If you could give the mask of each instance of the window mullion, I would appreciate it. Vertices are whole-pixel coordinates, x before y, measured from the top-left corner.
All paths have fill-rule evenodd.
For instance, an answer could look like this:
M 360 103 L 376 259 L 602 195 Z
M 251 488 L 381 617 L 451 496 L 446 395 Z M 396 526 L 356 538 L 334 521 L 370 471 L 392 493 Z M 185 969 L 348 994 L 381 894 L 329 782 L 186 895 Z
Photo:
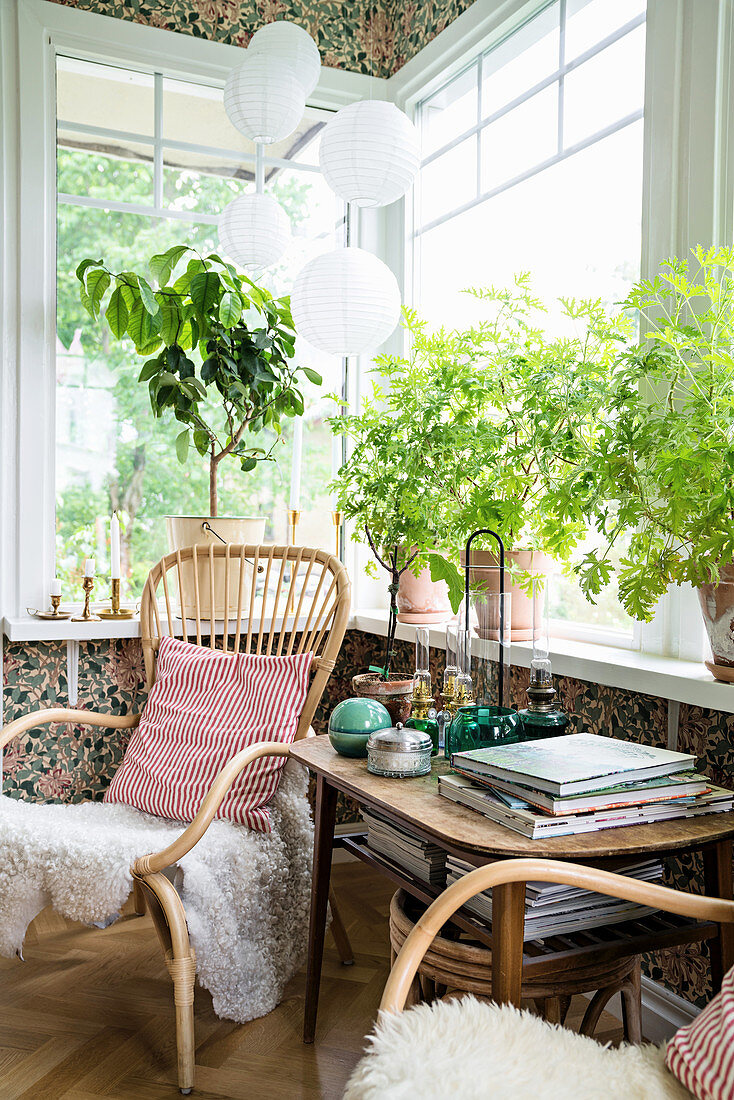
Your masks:
M 162 143 L 163 117 L 163 73 L 155 72 L 154 77 L 154 171 L 153 175 L 154 191 L 154 207 L 159 210 L 163 209 L 163 147 Z
M 567 0 L 560 0 L 559 19 L 559 70 L 557 115 L 557 136 L 558 142 L 557 146 L 558 154 L 562 155 L 564 144 L 564 107 L 565 85 L 565 42 L 567 7 Z

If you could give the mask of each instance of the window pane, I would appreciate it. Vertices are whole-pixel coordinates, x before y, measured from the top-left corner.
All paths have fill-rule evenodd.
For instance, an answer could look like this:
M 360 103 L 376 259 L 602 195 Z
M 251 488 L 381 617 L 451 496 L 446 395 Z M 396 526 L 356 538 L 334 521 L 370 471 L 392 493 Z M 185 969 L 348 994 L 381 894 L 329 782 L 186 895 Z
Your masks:
M 556 71 L 559 65 L 559 4 L 555 3 L 546 8 L 505 41 L 485 55 L 482 62 L 482 116 L 487 117 Z
M 57 550 L 59 575 L 77 583 L 84 555 L 95 555 L 102 576 L 108 567 L 108 516 L 116 506 L 124 523 L 122 549 L 126 594 L 138 594 L 150 567 L 167 549 L 164 515 L 208 513 L 208 466 L 193 454 L 184 467 L 177 462 L 174 445 L 179 423 L 153 419 L 146 386 L 136 382 L 143 362 L 128 341 L 114 341 L 103 319 L 93 322 L 81 305 L 75 269 L 84 257 L 103 257 L 112 270 L 143 270 L 150 256 L 180 242 L 206 252 L 218 249 L 217 225 L 78 206 L 61 201 L 58 208 L 57 351 Z M 186 141 L 194 148 L 180 149 L 162 144 L 164 203 L 171 212 L 215 217 L 232 198 L 254 188 L 253 164 L 242 141 L 243 159 L 233 158 L 220 94 L 181 82 L 165 81 L 164 129 L 169 141 Z M 287 144 L 267 150 L 264 186 L 282 203 L 291 220 L 294 240 L 285 257 L 261 278 L 275 295 L 290 293 L 296 273 L 311 256 L 343 244 L 345 208 L 316 172 L 292 170 L 268 161 L 290 152 L 304 160 L 313 159 L 327 112 L 311 111 Z M 66 130 L 59 133 L 58 172 L 60 193 L 153 207 L 153 147 L 119 134 L 102 136 Z M 305 403 L 299 541 L 333 550 L 334 535 L 326 486 L 331 478 L 332 441 L 326 418 L 334 408 L 323 395 L 342 390 L 342 360 L 322 356 L 300 341 L 299 365 L 311 366 L 325 377 L 321 388 L 303 380 Z M 264 432 L 260 446 L 275 442 L 278 462 L 261 463 L 253 473 L 243 474 L 236 463 L 220 465 L 219 492 L 221 514 L 259 514 L 267 516 L 266 541 L 286 542 L 293 422 L 286 422 L 281 440 Z
M 571 61 L 600 42 L 609 35 L 646 10 L 646 0 L 567 0 L 567 6 L 565 44 L 565 61 Z
M 84 148 L 71 148 L 66 144 L 67 136 L 60 132 L 57 162 L 57 186 L 60 193 L 74 194 L 94 198 L 153 205 L 153 148 L 129 143 L 122 155 L 108 155 L 95 149 L 95 144 L 99 150 L 110 149 L 109 143 L 98 143 L 85 137 Z
M 419 198 L 420 224 L 426 224 L 477 196 L 477 137 L 473 135 L 423 168 L 420 173 L 419 184 Z
M 129 132 L 153 138 L 154 132 L 154 76 L 148 74 L 60 56 L 57 60 L 57 112 L 59 120 Z
M 517 176 L 554 155 L 557 151 L 558 90 L 555 84 L 540 92 L 513 110 L 482 130 L 482 191 L 487 191 Z
M 570 147 L 609 125 L 641 109 L 644 103 L 644 88 L 645 26 L 642 25 L 567 75 L 565 82 L 564 107 L 564 147 Z
M 420 122 L 422 154 L 425 158 L 476 124 L 478 113 L 478 101 L 477 68 L 475 64 L 446 85 L 442 90 L 421 103 Z

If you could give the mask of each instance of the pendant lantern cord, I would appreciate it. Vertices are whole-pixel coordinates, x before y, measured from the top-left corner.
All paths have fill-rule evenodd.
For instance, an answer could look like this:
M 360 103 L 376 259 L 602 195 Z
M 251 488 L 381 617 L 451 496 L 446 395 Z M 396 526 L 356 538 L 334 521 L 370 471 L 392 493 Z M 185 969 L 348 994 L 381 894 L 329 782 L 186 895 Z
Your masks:
M 256 150 L 255 179 L 256 191 L 259 195 L 264 192 L 265 173 L 264 162 L 264 149 L 262 143 L 256 143 Z
M 504 680 L 504 640 L 505 618 L 505 548 L 503 540 L 498 533 L 490 529 L 478 529 L 472 533 L 467 541 L 465 551 L 465 627 L 468 634 L 470 627 L 470 578 L 471 544 L 476 537 L 485 534 L 492 536 L 497 542 L 499 549 L 499 568 L 500 572 L 499 585 L 500 604 L 499 615 L 499 658 L 498 681 L 498 708 L 503 708 Z

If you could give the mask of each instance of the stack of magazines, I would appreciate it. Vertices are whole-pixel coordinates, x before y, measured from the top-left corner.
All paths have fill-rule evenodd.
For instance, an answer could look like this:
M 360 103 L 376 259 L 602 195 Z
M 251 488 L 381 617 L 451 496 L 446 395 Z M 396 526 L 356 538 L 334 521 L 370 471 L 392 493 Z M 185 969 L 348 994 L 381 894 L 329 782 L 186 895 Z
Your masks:
M 636 903 L 602 895 L 585 889 L 559 884 L 528 882 L 526 886 L 524 940 L 529 941 L 551 935 L 558 935 L 643 917 L 652 913 L 654 909 Z M 662 875 L 662 863 L 655 859 L 642 859 L 618 869 L 619 873 L 644 882 L 660 883 Z M 473 897 L 464 907 L 488 923 L 492 922 L 492 901 L 491 890 Z M 470 864 L 449 855 L 447 859 L 447 885 L 456 881 L 473 868 Z
M 363 811 L 363 817 L 367 826 L 367 839 L 368 847 L 384 856 L 422 881 L 435 886 L 444 886 L 446 877 L 446 851 L 437 845 L 405 832 L 370 813 Z
M 695 756 L 617 739 L 582 733 L 455 753 L 450 762 L 456 774 L 439 777 L 439 794 L 473 809 L 531 839 L 588 832 L 620 826 L 694 816 L 731 810 L 734 803 L 734 792 L 712 784 L 694 769 Z

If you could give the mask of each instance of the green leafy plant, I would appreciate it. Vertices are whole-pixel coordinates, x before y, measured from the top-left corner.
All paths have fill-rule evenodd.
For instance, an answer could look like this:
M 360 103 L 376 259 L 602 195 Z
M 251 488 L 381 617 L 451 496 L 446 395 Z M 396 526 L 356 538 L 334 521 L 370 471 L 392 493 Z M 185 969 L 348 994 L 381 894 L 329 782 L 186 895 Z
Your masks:
M 510 288 L 469 291 L 487 307 L 487 320 L 465 330 L 430 330 L 426 321 L 409 309 L 403 313 L 410 346 L 407 357 L 383 356 L 376 359 L 374 389 L 358 415 L 334 417 L 332 428 L 350 437 L 354 447 L 336 482 L 341 510 L 372 538 L 373 550 L 389 563 L 396 550 L 398 567 L 419 570 L 429 564 L 433 580 L 446 580 L 453 609 L 458 609 L 464 589 L 459 556 L 471 531 L 484 526 L 499 532 L 508 548 L 544 549 L 559 561 L 567 561 L 587 531 L 588 517 L 566 485 L 568 473 L 584 462 L 595 428 L 608 374 L 632 327 L 625 318 L 609 318 L 599 301 L 561 300 L 563 318 L 572 335 L 554 337 L 543 332 L 544 306 L 532 293 L 528 274 L 519 274 Z M 413 546 L 420 552 L 408 563 L 408 553 Z
M 217 516 L 217 471 L 224 458 L 236 458 L 244 472 L 253 470 L 258 462 L 272 460 L 284 419 L 302 415 L 305 403 L 298 382 L 299 372 L 317 385 L 322 381 L 317 372 L 294 363 L 296 337 L 288 297 L 277 298 L 214 253 L 203 256 L 187 245 L 177 245 L 150 258 L 146 275 L 130 271 L 114 272 L 101 260 L 84 259 L 77 268 L 81 301 L 95 321 L 102 313 L 114 337 L 130 336 L 139 355 L 147 357 L 138 378 L 148 386 L 150 404 L 155 417 L 171 416 L 183 426 L 174 443 L 178 460 L 185 464 L 191 447 L 209 461 L 209 514 Z M 269 429 L 273 440 L 269 446 L 261 446 L 263 429 Z M 186 267 L 174 280 L 174 274 L 186 259 Z
M 639 320 L 642 340 L 620 355 L 604 389 L 603 410 L 585 459 L 568 478 L 565 490 L 591 516 L 606 540 L 604 551 L 588 553 L 578 570 L 583 590 L 592 599 L 611 578 L 608 550 L 622 531 L 629 533 L 629 546 L 618 570 L 620 598 L 625 609 L 637 619 L 651 619 L 656 602 L 669 585 L 687 581 L 697 585 L 718 580 L 721 568 L 734 558 L 734 248 L 697 248 L 687 260 L 668 259 L 654 278 L 638 282 L 624 304 Z

